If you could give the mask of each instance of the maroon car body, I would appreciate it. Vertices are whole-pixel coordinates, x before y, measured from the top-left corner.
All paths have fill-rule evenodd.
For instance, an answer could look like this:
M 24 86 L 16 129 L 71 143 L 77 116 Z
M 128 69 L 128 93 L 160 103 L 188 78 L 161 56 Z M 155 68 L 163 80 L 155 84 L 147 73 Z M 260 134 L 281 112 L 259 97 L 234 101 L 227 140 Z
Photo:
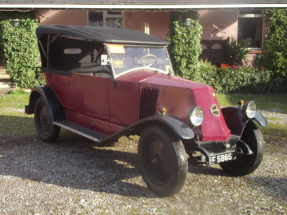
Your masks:
M 188 164 L 210 164 L 219 163 L 226 172 L 236 175 L 242 175 L 249 174 L 257 168 L 262 160 L 263 150 L 263 140 L 262 135 L 257 125 L 267 126 L 267 122 L 264 118 L 256 109 L 254 102 L 242 103 L 237 107 L 220 108 L 212 87 L 181 78 L 174 75 L 167 51 L 168 42 L 134 30 L 71 26 L 49 26 L 38 26 L 37 33 L 42 62 L 42 71 L 46 82 L 46 86 L 37 86 L 32 90 L 29 103 L 24 111 L 29 114 L 35 113 L 35 125 L 39 136 L 43 141 L 52 142 L 56 140 L 62 127 L 70 130 L 100 143 L 115 141 L 120 136 L 134 134 L 140 135 L 139 150 L 140 169 L 145 182 L 152 191 L 161 196 L 171 195 L 179 191 L 184 183 L 187 172 Z

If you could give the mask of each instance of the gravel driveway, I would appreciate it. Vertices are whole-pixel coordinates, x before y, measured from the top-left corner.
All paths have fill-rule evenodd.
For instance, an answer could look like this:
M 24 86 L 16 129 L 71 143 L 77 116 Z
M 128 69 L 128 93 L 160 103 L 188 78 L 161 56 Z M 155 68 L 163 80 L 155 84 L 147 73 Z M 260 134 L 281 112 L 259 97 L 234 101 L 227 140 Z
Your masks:
M 23 138 L 16 138 L 12 136 L 0 136 L 0 214 L 110 214 L 226 214 L 287 214 L 287 147 L 276 147 L 266 144 L 263 163 L 254 173 L 244 177 L 232 177 L 223 172 L 217 164 L 211 167 L 190 167 L 185 186 L 176 196 L 165 198 L 159 198 L 149 191 L 142 180 L 137 168 L 136 139 L 123 138 L 112 146 L 100 147 L 95 143 L 77 135 L 63 130 L 59 140 L 56 144 L 47 144 L 40 141 L 34 133 L 27 133 Z M 278 123 L 286 123 L 287 115 L 282 113 L 283 121 Z

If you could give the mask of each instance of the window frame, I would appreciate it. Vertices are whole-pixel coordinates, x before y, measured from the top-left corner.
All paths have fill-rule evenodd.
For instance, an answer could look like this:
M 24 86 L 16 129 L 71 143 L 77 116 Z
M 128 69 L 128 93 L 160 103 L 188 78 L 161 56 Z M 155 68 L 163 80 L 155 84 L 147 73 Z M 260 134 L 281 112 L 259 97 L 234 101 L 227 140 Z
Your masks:
M 238 26 L 238 31 L 239 29 L 239 19 L 245 19 L 260 18 L 262 19 L 261 28 L 261 42 L 260 47 L 248 47 L 249 50 L 263 50 L 264 42 L 264 14 L 264 10 L 261 10 L 261 13 L 253 13 L 253 11 L 248 12 L 240 14 L 240 12 L 238 9 L 238 22 L 237 20 Z M 239 30 L 237 33 L 237 41 L 239 41 Z
M 102 11 L 96 10 L 87 10 L 87 26 L 92 26 L 94 25 L 90 25 L 89 14 L 92 12 L 102 13 L 103 25 L 102 27 L 107 27 L 107 19 L 112 18 L 118 18 L 122 19 L 122 24 L 121 28 L 124 28 L 124 13 L 123 11 L 115 10 L 110 11 L 104 10 L 105 11 L 101 10 Z M 121 14 L 109 14 L 109 12 L 113 13 L 114 12 L 118 12 Z

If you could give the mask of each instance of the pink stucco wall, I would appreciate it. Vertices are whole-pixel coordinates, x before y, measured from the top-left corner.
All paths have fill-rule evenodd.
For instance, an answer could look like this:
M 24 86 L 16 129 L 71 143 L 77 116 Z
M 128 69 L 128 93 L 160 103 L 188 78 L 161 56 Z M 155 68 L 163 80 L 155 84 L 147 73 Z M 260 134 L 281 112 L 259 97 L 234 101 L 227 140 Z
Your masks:
M 124 22 L 124 27 L 127 28 L 139 30 L 144 32 L 144 26 L 146 22 L 149 26 L 150 31 L 150 35 L 152 35 L 161 38 L 166 39 L 168 31 L 168 27 L 170 18 L 170 13 L 168 12 L 150 11 L 127 11 L 126 13 L 125 11 Z
M 202 10 L 200 11 L 199 12 L 199 20 L 202 26 L 203 26 L 203 30 L 202 39 L 205 40 L 223 40 L 228 38 L 228 37 L 232 38 L 237 39 L 237 30 L 238 10 Z M 217 26 L 220 30 L 216 29 Z
M 40 18 L 40 25 L 47 24 L 54 24 L 73 25 L 87 25 L 87 14 L 86 10 L 43 10 L 39 12 Z
M 200 22 L 203 27 L 203 32 L 202 39 L 205 40 L 213 39 L 216 40 L 220 40 L 225 39 L 229 37 L 237 38 L 237 10 L 200 10 L 199 13 L 199 18 Z M 144 28 L 145 22 L 149 27 L 151 35 L 159 37 L 165 39 L 169 30 L 168 27 L 170 19 L 170 12 L 133 10 L 135 11 L 124 11 L 124 28 L 136 29 L 144 32 Z M 76 25 L 87 25 L 87 17 L 88 13 L 87 10 L 41 10 L 40 13 L 40 24 L 53 24 Z M 222 29 L 221 33 L 215 29 L 213 25 L 214 25 Z
M 144 24 L 149 25 L 150 33 L 151 35 L 166 39 L 168 31 L 169 20 L 170 14 L 169 12 L 149 11 L 150 12 L 144 11 L 124 11 L 123 15 L 124 17 L 124 28 L 136 29 L 137 30 L 144 31 Z M 41 10 L 40 13 L 40 25 L 47 24 L 53 24 L 74 25 L 87 25 L 87 17 L 88 13 L 87 10 Z

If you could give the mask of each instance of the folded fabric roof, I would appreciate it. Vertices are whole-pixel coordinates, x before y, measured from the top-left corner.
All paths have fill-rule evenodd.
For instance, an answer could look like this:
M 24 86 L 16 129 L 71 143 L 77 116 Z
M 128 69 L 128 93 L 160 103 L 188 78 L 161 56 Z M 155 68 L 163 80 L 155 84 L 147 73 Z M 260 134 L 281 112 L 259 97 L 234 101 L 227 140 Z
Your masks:
M 83 26 L 61 25 L 42 25 L 37 28 L 36 33 L 39 40 L 45 39 L 50 35 L 60 35 L 70 37 L 75 39 L 79 39 L 98 42 L 114 43 L 135 44 L 140 44 L 161 45 L 168 45 L 169 43 L 168 41 L 146 34 L 140 31 L 128 29 L 116 28 L 109 28 L 97 27 Z

